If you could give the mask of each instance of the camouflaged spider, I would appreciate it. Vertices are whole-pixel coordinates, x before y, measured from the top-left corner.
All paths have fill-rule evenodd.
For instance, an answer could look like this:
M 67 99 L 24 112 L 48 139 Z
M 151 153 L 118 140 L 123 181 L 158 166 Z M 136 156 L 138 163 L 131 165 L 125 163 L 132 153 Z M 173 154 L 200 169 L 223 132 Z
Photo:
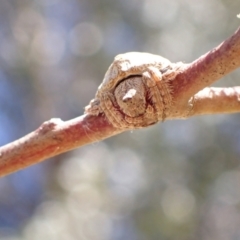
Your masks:
M 122 129 L 126 129 L 139 128 L 151 125 L 161 120 L 164 120 L 166 113 L 172 102 L 172 96 L 169 81 L 174 78 L 176 74 L 172 67 L 173 64 L 168 60 L 160 56 L 147 53 L 143 53 L 131 52 L 132 53 L 121 54 L 116 57 L 106 73 L 103 82 L 99 87 L 95 97 L 85 109 L 85 112 L 94 115 L 104 113 L 108 120 L 115 128 Z

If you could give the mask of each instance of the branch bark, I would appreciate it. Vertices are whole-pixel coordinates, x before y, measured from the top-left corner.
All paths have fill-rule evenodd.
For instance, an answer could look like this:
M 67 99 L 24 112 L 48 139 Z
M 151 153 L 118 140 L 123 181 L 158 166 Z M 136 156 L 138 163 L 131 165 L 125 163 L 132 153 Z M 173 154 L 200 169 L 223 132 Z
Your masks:
M 175 117 L 179 116 L 180 112 L 182 112 L 182 117 L 185 118 L 184 114 L 186 114 L 186 105 L 191 97 L 199 91 L 215 82 L 220 79 L 224 76 L 231 72 L 240 67 L 240 27 L 233 35 L 218 46 L 188 65 L 187 63 L 182 71 L 175 79 L 173 82 L 173 98 L 176 104 L 173 106 L 174 110 L 172 111 L 176 113 Z
M 55 156 L 59 154 L 93 142 L 99 141 L 103 139 L 120 133 L 120 131 L 112 127 L 108 122 L 104 116 L 93 117 L 88 115 L 83 115 L 83 116 L 64 122 L 59 119 L 52 119 L 43 123 L 40 127 L 31 133 L 19 139 L 0 148 L 0 177 L 22 169 L 34 164 L 38 163 L 47 158 Z
M 173 108 L 175 115 L 171 115 L 171 119 L 191 117 L 196 115 L 220 113 L 231 113 L 240 112 L 240 87 L 230 88 L 205 88 L 222 77 L 240 66 L 240 29 L 238 29 L 233 36 L 228 39 L 218 46 L 190 64 L 185 64 L 176 77 L 172 82 L 174 103 Z M 106 119 L 104 115 L 103 114 L 96 116 L 84 115 L 80 117 L 64 122 L 59 119 L 52 119 L 42 124 L 38 129 L 22 138 L 6 145 L 0 148 L 0 176 L 3 176 L 40 162 L 47 158 L 49 158 L 59 154 L 90 143 L 102 140 L 122 132 L 123 130 L 114 128 Z M 189 103 L 193 105 L 189 112 Z
M 193 107 L 188 117 L 193 116 L 211 114 L 235 113 L 236 113 L 240 111 L 240 87 L 220 88 L 215 88 L 211 87 L 213 88 L 206 88 L 194 95 L 193 102 Z

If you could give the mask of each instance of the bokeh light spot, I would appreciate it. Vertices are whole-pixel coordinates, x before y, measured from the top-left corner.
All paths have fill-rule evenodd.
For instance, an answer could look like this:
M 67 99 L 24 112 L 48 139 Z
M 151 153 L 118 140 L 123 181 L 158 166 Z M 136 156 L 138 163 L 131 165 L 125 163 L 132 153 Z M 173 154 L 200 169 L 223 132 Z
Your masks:
M 171 187 L 165 190 L 165 191 L 162 198 L 161 204 L 164 212 L 167 217 L 172 221 L 181 224 L 181 223 L 185 223 L 189 218 L 194 209 L 195 205 L 195 199 L 193 195 L 189 190 L 184 187 L 178 187 Z
M 103 39 L 101 31 L 95 24 L 87 22 L 83 22 L 74 27 L 71 31 L 69 37 L 70 48 L 72 52 L 76 55 L 86 56 L 90 56 L 95 54 L 99 51 L 102 46 Z

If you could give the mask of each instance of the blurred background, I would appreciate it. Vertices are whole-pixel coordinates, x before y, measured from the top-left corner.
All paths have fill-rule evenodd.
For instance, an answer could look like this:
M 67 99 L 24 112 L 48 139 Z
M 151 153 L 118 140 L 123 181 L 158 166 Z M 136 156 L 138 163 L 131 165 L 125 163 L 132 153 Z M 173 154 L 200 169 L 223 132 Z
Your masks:
M 198 117 L 182 121 L 169 121 L 141 130 L 127 132 L 101 142 L 95 143 L 64 154 L 0 179 L 0 240 L 144 240 L 196 240 L 200 239 L 213 240 L 240 239 L 240 127 L 239 114 L 233 115 L 217 115 Z M 226 0 L 219 1 L 215 0 L 190 1 L 184 0 L 123 0 L 119 1 L 105 0 L 1 0 L 0 4 L 0 145 L 4 145 L 36 129 L 44 121 L 56 116 L 66 121 L 83 114 L 83 109 L 94 96 L 96 90 L 115 55 L 130 51 L 143 51 L 161 55 L 173 61 L 191 62 L 222 42 L 238 28 L 240 21 L 236 16 L 240 11 L 240 1 Z M 240 72 L 236 71 L 215 84 L 219 86 L 231 86 L 238 85 Z

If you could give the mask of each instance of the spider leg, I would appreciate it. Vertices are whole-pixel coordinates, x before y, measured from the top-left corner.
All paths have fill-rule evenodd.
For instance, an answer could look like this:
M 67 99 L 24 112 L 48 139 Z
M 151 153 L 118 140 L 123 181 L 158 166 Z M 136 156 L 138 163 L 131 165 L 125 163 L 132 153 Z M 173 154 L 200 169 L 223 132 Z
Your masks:
M 145 117 L 146 116 L 148 118 L 155 119 L 157 121 L 158 120 L 158 116 L 157 113 L 153 107 L 154 106 L 152 106 L 149 104 L 146 109 Z
M 143 81 L 146 86 L 148 91 L 149 97 L 155 110 L 156 111 L 158 120 L 162 120 L 163 118 L 164 105 L 163 98 L 160 91 L 158 87 L 158 83 L 162 81 L 162 75 L 160 71 L 157 68 L 153 67 L 148 67 L 147 71 L 143 73 Z
M 147 109 L 146 107 L 146 112 L 142 115 L 137 117 L 133 117 L 125 116 L 125 120 L 134 127 L 142 127 L 144 126 L 143 123 L 146 123 L 146 126 L 149 122 L 149 119 L 151 119 L 151 123 L 154 122 L 154 123 L 158 121 L 157 117 L 156 112 L 152 106 L 150 105 L 148 105 Z
M 137 117 L 133 117 L 125 116 L 125 120 L 129 123 L 134 125 L 135 127 L 135 124 L 138 124 L 143 122 L 143 115 Z
M 112 93 L 104 93 L 101 97 L 100 104 L 101 102 L 101 107 L 107 118 L 112 125 L 116 128 L 126 128 L 127 123 L 125 121 L 123 114 L 120 113 L 114 105 L 115 99 Z
M 163 120 L 165 119 L 168 114 L 169 111 L 173 101 L 172 93 L 172 89 L 171 84 L 170 85 L 171 80 L 175 78 L 177 74 L 176 70 L 170 69 L 167 70 L 167 71 L 163 73 L 162 77 L 162 81 L 158 81 L 157 84 L 159 90 L 161 94 L 163 101 L 164 109 L 163 116 Z
M 88 113 L 96 116 L 100 114 L 102 112 L 100 107 L 99 105 L 99 101 L 98 99 L 94 99 L 90 101 L 89 106 L 88 104 L 85 108 L 85 113 Z

